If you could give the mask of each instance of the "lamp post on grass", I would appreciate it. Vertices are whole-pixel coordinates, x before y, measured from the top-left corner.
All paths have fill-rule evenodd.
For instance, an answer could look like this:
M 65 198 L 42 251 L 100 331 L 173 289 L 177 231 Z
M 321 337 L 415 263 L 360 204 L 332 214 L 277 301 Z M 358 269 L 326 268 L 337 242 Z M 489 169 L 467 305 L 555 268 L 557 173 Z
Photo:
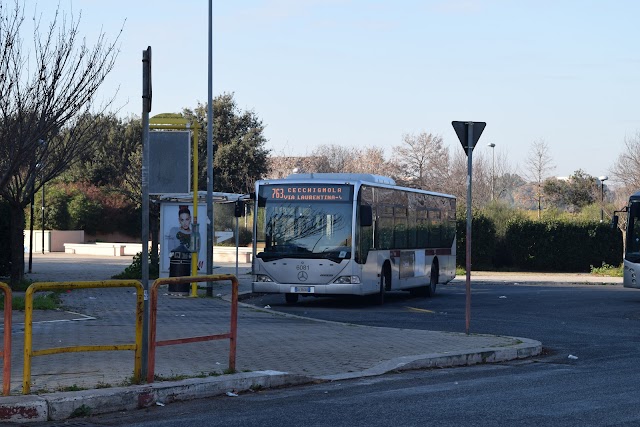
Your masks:
M 600 222 L 604 222 L 604 181 L 608 180 L 608 176 L 600 176 L 598 179 L 600 180 L 601 186 L 601 218 Z
M 491 186 L 491 200 L 494 201 L 494 190 L 495 170 L 495 150 L 494 152 L 495 144 L 493 143 L 489 143 L 488 145 L 492 150 L 492 165 Z

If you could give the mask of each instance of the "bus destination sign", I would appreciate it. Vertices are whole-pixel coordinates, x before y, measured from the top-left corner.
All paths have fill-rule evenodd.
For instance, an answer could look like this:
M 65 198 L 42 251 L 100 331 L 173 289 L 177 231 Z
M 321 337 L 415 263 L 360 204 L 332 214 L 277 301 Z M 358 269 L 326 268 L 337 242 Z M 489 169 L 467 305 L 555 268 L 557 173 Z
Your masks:
M 262 186 L 261 196 L 268 200 L 277 201 L 314 201 L 333 202 L 348 201 L 351 197 L 351 186 L 338 184 L 286 184 L 282 185 Z

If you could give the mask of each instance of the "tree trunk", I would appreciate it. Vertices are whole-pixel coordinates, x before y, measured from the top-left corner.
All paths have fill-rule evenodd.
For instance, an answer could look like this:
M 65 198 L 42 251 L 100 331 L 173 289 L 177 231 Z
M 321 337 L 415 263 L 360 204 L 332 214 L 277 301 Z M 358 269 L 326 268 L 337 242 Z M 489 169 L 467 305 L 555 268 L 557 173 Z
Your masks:
M 10 202 L 10 245 L 11 255 L 10 278 L 10 286 L 14 289 L 21 283 L 24 278 L 24 229 L 25 219 L 24 208 L 21 206 Z

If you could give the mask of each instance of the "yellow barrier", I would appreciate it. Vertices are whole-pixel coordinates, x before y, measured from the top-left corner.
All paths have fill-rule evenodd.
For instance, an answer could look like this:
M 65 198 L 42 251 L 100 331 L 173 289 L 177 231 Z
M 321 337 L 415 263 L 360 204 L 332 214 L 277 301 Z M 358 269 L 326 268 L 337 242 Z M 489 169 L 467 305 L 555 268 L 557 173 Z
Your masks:
M 141 378 L 142 352 L 142 329 L 144 313 L 143 308 L 143 288 L 140 282 L 132 280 L 110 280 L 106 281 L 66 282 L 37 282 L 29 286 L 25 295 L 25 325 L 24 348 L 23 394 L 30 394 L 31 372 L 31 357 L 36 356 L 74 352 L 134 350 L 134 381 L 138 382 Z M 121 287 L 135 287 L 137 295 L 136 306 L 136 321 L 135 344 L 80 346 L 52 348 L 32 351 L 33 294 L 39 290 L 58 290 L 92 288 L 118 288 Z
M 0 353 L 3 360 L 3 395 L 7 397 L 10 393 L 11 377 L 11 342 L 12 320 L 12 295 L 11 288 L 6 283 L 0 282 L 0 288 L 4 293 L 4 344 L 3 349 Z

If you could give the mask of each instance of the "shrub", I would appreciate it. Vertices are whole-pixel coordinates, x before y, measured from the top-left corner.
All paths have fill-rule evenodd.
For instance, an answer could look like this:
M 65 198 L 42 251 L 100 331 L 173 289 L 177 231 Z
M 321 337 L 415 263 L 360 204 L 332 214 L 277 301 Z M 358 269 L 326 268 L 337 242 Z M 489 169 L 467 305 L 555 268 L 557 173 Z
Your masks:
M 509 222 L 505 238 L 505 244 L 515 266 L 519 269 L 537 271 L 576 271 L 589 272 L 592 265 L 599 265 L 603 263 L 615 265 L 619 264 L 622 257 L 622 234 L 616 230 L 612 230 L 608 224 L 596 222 L 577 222 L 515 220 Z
M 472 230 L 471 249 L 472 257 L 471 261 L 473 270 L 493 269 L 493 259 L 495 255 L 496 239 L 496 228 L 491 219 L 481 213 L 475 212 L 472 219 Z M 466 213 L 463 217 L 459 210 L 456 220 L 456 242 L 457 264 L 461 266 L 466 266 Z
M 133 257 L 132 264 L 125 268 L 125 269 L 122 273 L 112 276 L 113 279 L 127 279 L 142 280 L 142 263 L 141 261 L 142 253 L 138 253 Z M 149 279 L 157 279 L 159 276 L 159 264 L 157 259 L 156 262 L 152 262 L 150 254 L 149 255 Z

